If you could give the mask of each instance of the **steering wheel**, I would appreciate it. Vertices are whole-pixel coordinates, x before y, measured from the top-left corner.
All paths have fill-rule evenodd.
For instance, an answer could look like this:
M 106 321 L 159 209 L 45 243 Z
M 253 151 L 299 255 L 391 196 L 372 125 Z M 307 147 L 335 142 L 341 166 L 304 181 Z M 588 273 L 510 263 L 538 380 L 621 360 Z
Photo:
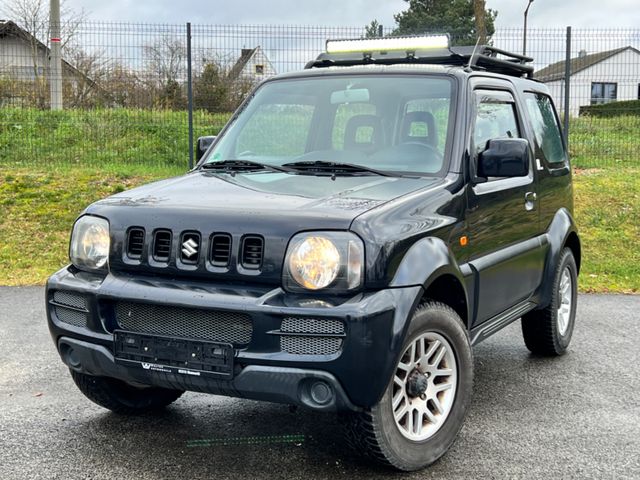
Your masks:
M 443 155 L 438 149 L 431 145 L 426 143 L 415 141 L 406 141 L 408 142 L 403 142 L 398 146 L 407 145 L 412 145 L 419 146 L 428 150 L 434 155 L 437 160 L 441 160 L 443 159 Z
M 238 154 L 238 157 L 253 157 L 257 156 L 257 154 L 250 150 L 246 150 Z

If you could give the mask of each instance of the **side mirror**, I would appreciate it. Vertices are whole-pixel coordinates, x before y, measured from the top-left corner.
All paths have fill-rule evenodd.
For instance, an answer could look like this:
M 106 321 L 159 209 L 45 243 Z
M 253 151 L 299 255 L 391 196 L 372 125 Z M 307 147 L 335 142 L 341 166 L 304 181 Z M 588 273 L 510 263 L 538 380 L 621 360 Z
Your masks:
M 196 161 L 200 161 L 200 160 L 208 149 L 216 139 L 216 136 L 205 136 L 197 138 L 196 153 Z
M 478 155 L 478 167 L 477 176 L 482 178 L 493 177 L 514 177 L 527 176 L 529 169 L 529 145 L 527 140 L 523 139 L 513 139 L 501 138 L 487 141 L 487 148 Z

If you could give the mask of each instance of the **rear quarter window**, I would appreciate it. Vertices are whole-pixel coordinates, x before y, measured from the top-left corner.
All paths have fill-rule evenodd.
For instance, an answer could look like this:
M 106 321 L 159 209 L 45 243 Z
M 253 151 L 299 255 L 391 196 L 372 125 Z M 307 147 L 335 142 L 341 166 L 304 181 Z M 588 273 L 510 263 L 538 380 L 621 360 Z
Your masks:
M 566 159 L 566 153 L 557 116 L 552 103 L 549 97 L 545 95 L 536 93 L 525 93 L 525 100 L 527 111 L 535 136 L 537 156 L 543 158 L 547 163 L 552 164 L 563 163 Z

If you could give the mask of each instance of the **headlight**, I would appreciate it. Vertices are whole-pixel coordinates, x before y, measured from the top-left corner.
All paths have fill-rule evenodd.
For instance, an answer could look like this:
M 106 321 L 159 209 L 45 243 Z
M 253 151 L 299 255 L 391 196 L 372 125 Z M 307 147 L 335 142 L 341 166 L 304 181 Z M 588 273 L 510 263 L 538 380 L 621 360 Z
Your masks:
M 355 234 L 348 232 L 307 232 L 296 235 L 292 238 L 286 255 L 283 282 L 286 289 L 292 291 L 304 291 L 325 289 L 335 291 L 350 291 L 362 285 L 364 265 L 364 250 L 362 242 Z
M 79 218 L 76 222 L 73 229 L 70 246 L 70 260 L 77 268 L 94 269 L 103 269 L 107 265 L 110 247 L 109 225 L 106 219 L 87 215 Z

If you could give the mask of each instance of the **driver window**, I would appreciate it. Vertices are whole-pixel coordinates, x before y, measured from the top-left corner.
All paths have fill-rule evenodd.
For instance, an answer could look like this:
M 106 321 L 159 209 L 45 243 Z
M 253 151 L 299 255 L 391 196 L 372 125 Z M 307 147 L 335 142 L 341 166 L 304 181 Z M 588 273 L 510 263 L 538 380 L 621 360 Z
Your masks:
M 480 153 L 486 149 L 487 141 L 499 138 L 519 138 L 521 137 L 517 122 L 514 99 L 508 92 L 476 92 L 476 117 L 474 127 L 473 139 L 476 157 Z

